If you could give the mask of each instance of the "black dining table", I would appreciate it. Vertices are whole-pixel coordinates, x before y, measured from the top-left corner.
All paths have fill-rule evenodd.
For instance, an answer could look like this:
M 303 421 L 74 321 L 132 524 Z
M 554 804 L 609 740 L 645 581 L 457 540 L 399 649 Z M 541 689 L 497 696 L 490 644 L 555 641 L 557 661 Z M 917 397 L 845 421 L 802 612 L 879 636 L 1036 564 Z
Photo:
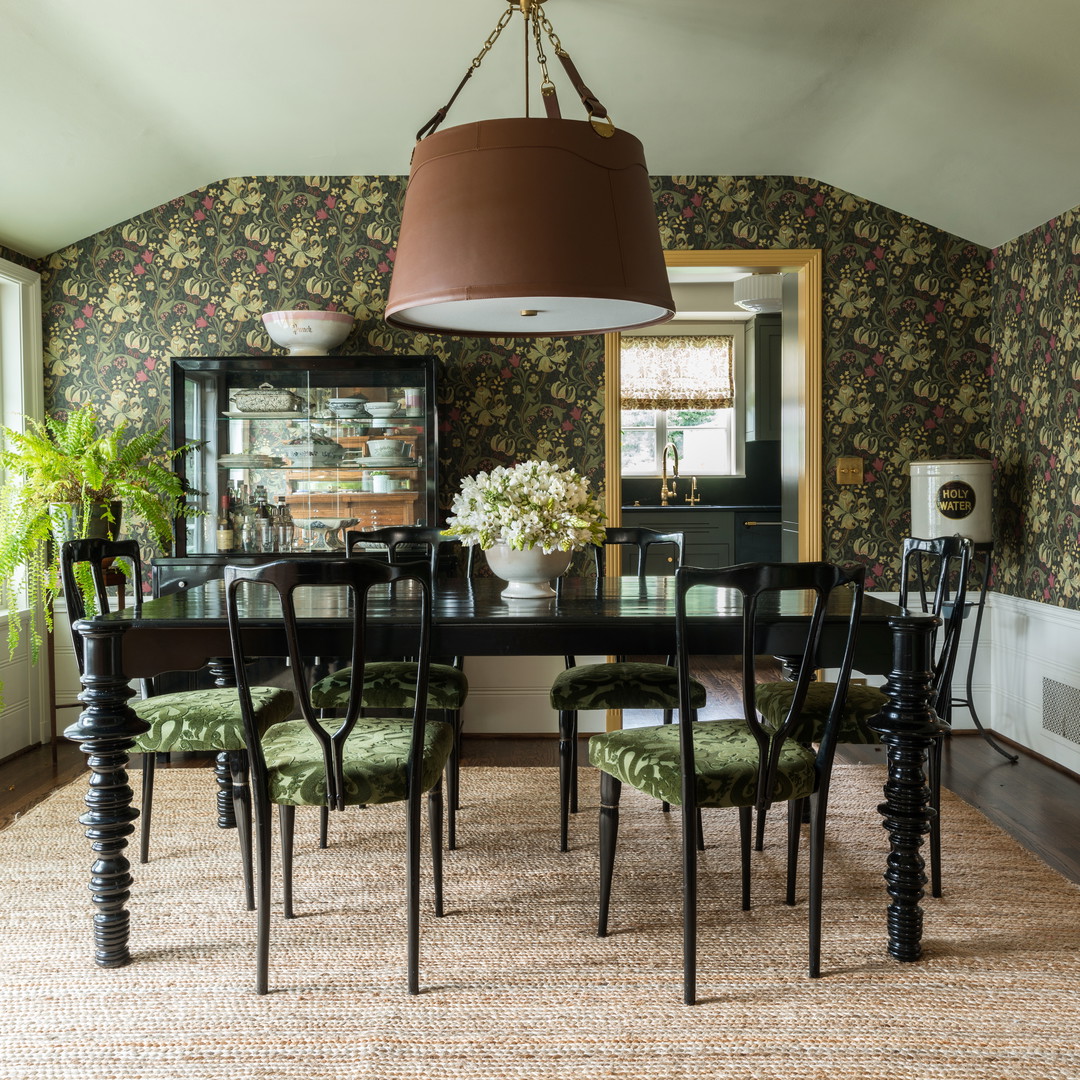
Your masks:
M 90 874 L 96 963 L 105 968 L 129 963 L 131 867 L 125 851 L 138 814 L 127 774 L 128 754 L 145 725 L 129 707 L 132 680 L 209 666 L 226 685 L 232 671 L 223 582 L 215 580 L 142 603 L 141 610 L 127 609 L 82 620 L 75 626 L 84 639 L 83 712 L 64 734 L 82 745 L 91 772 L 83 824 L 94 851 Z M 505 600 L 499 595 L 505 583 L 493 578 L 439 580 L 433 597 L 432 652 L 436 655 L 670 654 L 674 649 L 675 588 L 673 578 L 562 578 L 558 597 L 547 600 Z M 856 667 L 864 673 L 886 675 L 887 706 L 874 721 L 887 750 L 888 774 L 880 810 L 890 843 L 884 873 L 889 899 L 886 921 L 889 954 L 902 961 L 917 960 L 921 952 L 923 863 L 919 850 L 931 816 L 925 770 L 927 751 L 943 729 L 929 707 L 933 616 L 903 613 L 894 605 L 867 594 L 860 626 Z M 690 651 L 704 655 L 739 655 L 743 645 L 739 596 L 700 588 L 689 593 Z M 336 656 L 351 613 L 343 594 L 331 589 L 306 589 L 297 598 L 308 653 L 324 658 Z M 389 657 L 411 651 L 408 618 L 417 601 L 413 586 L 399 583 L 372 596 L 369 610 L 378 622 L 378 654 Z M 810 600 L 788 596 L 764 617 L 757 653 L 791 659 L 801 650 L 799 626 L 809 618 Z M 259 589 L 241 598 L 247 654 L 281 658 L 286 652 L 283 624 Z M 827 619 L 818 663 L 826 668 L 838 657 L 846 631 L 846 599 Z

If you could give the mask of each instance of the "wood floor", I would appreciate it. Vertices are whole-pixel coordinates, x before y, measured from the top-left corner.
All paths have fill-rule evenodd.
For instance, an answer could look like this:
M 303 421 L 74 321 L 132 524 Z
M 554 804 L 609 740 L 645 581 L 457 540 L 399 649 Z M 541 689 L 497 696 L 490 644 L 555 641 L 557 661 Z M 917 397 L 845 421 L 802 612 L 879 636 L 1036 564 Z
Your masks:
M 943 783 L 1054 868 L 1080 884 L 1080 779 L 1020 749 L 1020 763 L 1010 765 L 976 734 L 955 733 L 945 741 Z M 0 765 L 0 829 L 52 790 L 85 772 L 84 757 L 75 745 L 62 740 L 54 753 L 50 747 L 37 748 Z M 466 737 L 463 749 L 464 766 L 557 766 L 557 740 L 553 738 Z M 848 762 L 884 761 L 884 750 L 876 747 L 840 747 L 838 758 Z M 205 766 L 205 758 L 189 754 L 173 763 L 178 767 Z

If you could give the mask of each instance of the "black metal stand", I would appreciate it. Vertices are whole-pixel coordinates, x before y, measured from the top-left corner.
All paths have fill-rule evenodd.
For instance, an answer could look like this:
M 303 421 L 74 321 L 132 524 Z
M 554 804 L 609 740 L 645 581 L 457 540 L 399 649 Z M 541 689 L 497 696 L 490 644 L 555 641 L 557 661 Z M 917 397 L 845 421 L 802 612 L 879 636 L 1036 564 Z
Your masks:
M 975 621 L 968 662 L 965 687 L 966 697 L 951 697 L 949 702 L 950 718 L 952 709 L 959 706 L 967 709 L 980 735 L 991 747 L 1013 764 L 1018 763 L 1018 755 L 1011 754 L 998 743 L 990 732 L 984 728 L 975 708 L 972 688 L 975 662 L 988 590 L 990 558 L 993 547 L 993 542 L 977 542 L 973 544 L 974 552 L 973 566 L 977 560 L 981 567 L 981 584 L 978 600 L 972 605 L 975 611 Z

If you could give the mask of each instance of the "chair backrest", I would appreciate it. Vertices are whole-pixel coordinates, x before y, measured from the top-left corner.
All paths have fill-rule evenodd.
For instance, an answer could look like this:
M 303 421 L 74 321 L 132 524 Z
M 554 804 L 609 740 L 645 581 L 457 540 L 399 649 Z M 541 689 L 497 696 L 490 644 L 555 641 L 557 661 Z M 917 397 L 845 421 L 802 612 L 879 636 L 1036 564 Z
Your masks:
M 598 594 L 606 573 L 606 546 L 632 547 L 636 549 L 636 573 L 640 587 L 645 589 L 648 549 L 653 545 L 671 545 L 674 549 L 672 568 L 673 572 L 683 565 L 685 535 L 681 532 L 664 532 L 644 527 L 606 527 L 604 545 L 592 545 L 596 585 Z M 567 654 L 564 658 L 565 668 L 576 667 L 576 656 Z M 558 599 L 562 594 L 562 576 L 556 582 L 556 594 Z M 625 657 L 616 655 L 615 662 L 621 662 Z M 673 664 L 673 657 L 669 656 L 666 661 Z
M 603 545 L 593 547 L 597 577 L 603 577 L 606 572 L 607 546 L 632 547 L 636 549 L 636 573 L 639 580 L 646 578 L 648 548 L 654 545 L 671 545 L 674 549 L 670 570 L 673 575 L 684 563 L 685 535 L 681 532 L 666 532 L 644 527 L 609 527 L 605 530 L 605 540 Z
M 966 537 L 954 535 L 927 539 L 909 537 L 904 539 L 902 547 L 901 576 L 899 601 L 901 608 L 931 613 L 942 619 L 942 625 L 934 635 L 934 660 L 931 705 L 939 714 L 948 712 L 952 681 L 965 611 L 966 592 L 973 554 L 973 543 Z
M 416 684 L 409 764 L 409 791 L 419 793 L 430 662 L 431 596 L 431 572 L 427 561 L 392 563 L 374 558 L 288 558 L 256 566 L 226 565 L 224 572 L 227 614 L 247 747 L 256 779 L 265 776 L 265 766 L 247 672 L 246 627 L 240 593 L 256 588 L 274 596 L 286 634 L 294 694 L 304 720 L 322 747 L 328 807 L 344 810 L 343 747 L 361 712 L 365 660 L 382 638 L 368 613 L 371 590 L 383 586 L 404 581 L 414 582 L 418 588 L 405 599 L 395 598 L 395 629 L 403 624 L 410 628 L 416 663 Z M 327 711 L 312 707 L 308 679 L 311 657 L 305 654 L 303 627 L 297 615 L 296 596 L 305 590 L 336 588 L 350 618 L 349 655 L 352 675 L 349 698 L 335 731 L 329 732 L 319 721 L 327 719 Z
M 388 526 L 375 529 L 348 531 L 345 536 L 347 554 L 351 556 L 356 554 L 365 555 L 372 553 L 362 545 L 380 545 L 386 548 L 387 559 L 391 562 L 399 561 L 399 549 L 425 549 L 433 577 L 437 574 L 440 544 L 449 543 L 451 538 L 444 537 L 439 527 L 411 526 Z M 401 550 L 400 555 L 407 554 Z
M 676 572 L 676 656 L 680 693 L 680 736 L 684 799 L 694 799 L 693 712 L 690 703 L 689 591 L 701 587 L 729 590 L 740 597 L 742 610 L 742 715 L 759 749 L 756 806 L 761 813 L 771 804 L 777 764 L 784 742 L 795 728 L 821 656 L 821 641 L 827 618 L 843 626 L 843 651 L 838 664 L 834 655 L 829 664 L 840 668 L 831 707 L 818 748 L 816 761 L 819 774 L 829 774 L 851 674 L 864 591 L 865 567 L 844 567 L 822 562 L 766 564 L 746 563 L 720 569 L 685 567 Z M 757 657 L 782 651 L 782 655 L 799 658 L 792 704 L 782 724 L 774 732 L 763 727 L 756 710 Z M 792 609 L 806 611 L 805 620 L 785 619 L 783 646 L 766 638 L 781 611 L 792 615 Z M 695 621 L 725 618 L 732 604 L 712 601 Z M 722 652 L 707 647 L 707 634 L 698 637 L 698 653 Z
M 81 634 L 74 630 L 74 624 L 89 614 L 82 586 L 92 587 L 97 613 L 106 614 L 111 610 L 109 594 L 109 572 L 118 558 L 130 564 L 124 578 L 131 586 L 135 611 L 140 611 L 142 602 L 142 567 L 139 546 L 135 540 L 113 540 L 94 538 L 81 538 L 63 542 L 61 549 L 61 576 L 73 645 L 80 672 L 84 670 L 84 641 Z

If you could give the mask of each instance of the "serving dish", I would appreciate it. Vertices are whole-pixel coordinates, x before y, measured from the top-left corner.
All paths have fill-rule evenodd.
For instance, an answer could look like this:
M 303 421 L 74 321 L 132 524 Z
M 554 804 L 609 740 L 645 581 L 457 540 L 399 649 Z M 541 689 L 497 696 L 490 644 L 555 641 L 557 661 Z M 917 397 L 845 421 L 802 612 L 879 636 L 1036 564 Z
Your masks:
M 280 413 L 300 410 L 305 404 L 297 395 L 287 388 L 276 387 L 266 381 L 257 387 L 238 389 L 232 395 L 236 413 Z

